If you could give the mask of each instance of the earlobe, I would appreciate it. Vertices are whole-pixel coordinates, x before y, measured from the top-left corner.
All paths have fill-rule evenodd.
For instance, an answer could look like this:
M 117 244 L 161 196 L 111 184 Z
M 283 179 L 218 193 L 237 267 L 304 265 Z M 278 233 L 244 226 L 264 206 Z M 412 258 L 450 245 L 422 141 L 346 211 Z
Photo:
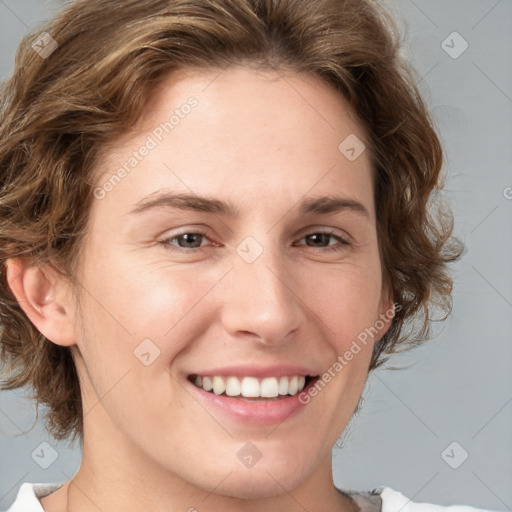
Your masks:
M 67 296 L 64 292 L 65 284 L 62 277 L 53 269 L 48 266 L 44 266 L 29 262 L 22 258 L 13 258 L 6 261 L 6 273 L 8 285 L 19 304 L 31 322 L 46 338 L 59 345 L 69 346 L 75 344 L 73 319 L 71 305 L 67 300 Z

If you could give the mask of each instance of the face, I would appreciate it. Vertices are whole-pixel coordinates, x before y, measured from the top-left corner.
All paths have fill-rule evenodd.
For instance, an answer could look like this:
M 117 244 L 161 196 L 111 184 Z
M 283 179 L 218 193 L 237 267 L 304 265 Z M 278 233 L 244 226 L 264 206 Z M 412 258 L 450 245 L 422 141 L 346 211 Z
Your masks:
M 363 129 L 343 99 L 320 79 L 307 75 L 286 76 L 239 67 L 222 71 L 175 71 L 156 91 L 137 125 L 105 153 L 97 172 L 95 195 L 78 278 L 82 287 L 81 321 L 76 319 L 77 366 L 83 389 L 85 441 L 83 450 L 103 448 L 106 461 L 114 458 L 149 474 L 172 475 L 204 490 L 218 486 L 217 493 L 248 498 L 271 496 L 294 487 L 330 467 L 331 448 L 350 419 L 363 391 L 374 342 L 384 334 L 382 316 L 392 305 L 383 293 L 369 155 L 353 142 L 364 139 Z M 360 334 L 377 325 L 380 334 L 362 344 Z M 350 135 L 355 152 L 338 147 Z

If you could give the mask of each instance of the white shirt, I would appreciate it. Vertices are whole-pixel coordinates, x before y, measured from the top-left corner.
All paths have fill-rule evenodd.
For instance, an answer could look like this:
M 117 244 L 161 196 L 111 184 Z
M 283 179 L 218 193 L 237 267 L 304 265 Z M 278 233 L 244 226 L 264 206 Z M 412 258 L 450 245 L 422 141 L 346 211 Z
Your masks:
M 382 507 L 380 512 L 493 512 L 489 510 L 479 509 L 468 506 L 457 505 L 445 507 L 426 503 L 416 503 L 411 501 L 401 493 L 388 487 L 381 486 L 372 492 L 378 494 L 382 500 Z M 21 485 L 14 502 L 6 512 L 44 512 L 39 499 L 55 491 L 67 482 L 59 483 L 24 483 Z M 362 512 L 371 512 L 377 510 L 369 505 L 365 505 L 366 501 L 364 497 L 366 493 L 353 493 L 353 491 L 342 491 L 353 497 L 360 507 Z

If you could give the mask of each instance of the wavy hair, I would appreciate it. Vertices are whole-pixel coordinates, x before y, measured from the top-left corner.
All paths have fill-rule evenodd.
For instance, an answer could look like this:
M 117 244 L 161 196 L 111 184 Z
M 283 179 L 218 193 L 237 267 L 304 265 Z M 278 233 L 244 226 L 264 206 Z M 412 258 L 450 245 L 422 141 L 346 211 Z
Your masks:
M 443 151 L 432 119 L 415 83 L 415 73 L 400 55 L 400 35 L 390 13 L 378 1 L 364 0 L 76 0 L 65 7 L 56 17 L 23 38 L 17 50 L 14 73 L 0 88 L 0 352 L 4 373 L 3 390 L 29 385 L 37 402 L 48 406 L 47 427 L 55 439 L 83 437 L 82 407 L 79 381 L 70 349 L 50 342 L 32 325 L 11 292 L 6 276 L 6 260 L 20 256 L 38 264 L 50 264 L 67 276 L 74 276 L 93 196 L 91 186 L 101 151 L 137 121 L 154 89 L 171 70 L 187 67 L 218 69 L 241 64 L 264 69 L 282 69 L 318 75 L 346 99 L 366 129 L 372 164 L 379 247 L 384 279 L 399 306 L 386 335 L 376 343 L 368 371 L 381 366 L 392 354 L 416 346 L 430 338 L 433 307 L 446 319 L 451 310 L 452 279 L 447 265 L 463 253 L 462 243 L 452 235 L 454 221 L 449 207 L 441 200 Z

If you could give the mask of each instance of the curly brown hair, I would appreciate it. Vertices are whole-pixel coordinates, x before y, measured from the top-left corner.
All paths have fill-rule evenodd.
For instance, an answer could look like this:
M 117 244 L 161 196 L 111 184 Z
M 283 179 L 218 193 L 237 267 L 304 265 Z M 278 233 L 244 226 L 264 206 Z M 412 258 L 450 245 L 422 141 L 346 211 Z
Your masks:
M 6 275 L 6 260 L 23 256 L 34 263 L 48 264 L 73 278 L 91 203 L 94 171 L 102 150 L 138 120 L 152 92 L 171 70 L 187 66 L 218 70 L 237 64 L 315 74 L 336 88 L 350 104 L 366 129 L 371 156 L 379 245 L 384 280 L 399 306 L 386 335 L 375 346 L 369 372 L 382 365 L 391 354 L 417 346 L 431 336 L 432 307 L 437 308 L 445 319 L 451 311 L 452 280 L 447 266 L 464 252 L 461 241 L 452 236 L 453 218 L 449 207 L 440 199 L 443 153 L 434 124 L 415 84 L 415 73 L 400 55 L 400 35 L 390 13 L 373 0 L 76 0 L 40 29 L 25 36 L 19 45 L 13 76 L 2 84 L 0 95 L 0 325 L 0 353 L 6 377 L 1 388 L 10 389 L 28 385 L 34 390 L 33 400 L 48 406 L 47 427 L 55 439 L 83 437 L 82 408 L 79 381 L 70 349 L 48 341 L 31 323 L 10 290 Z

